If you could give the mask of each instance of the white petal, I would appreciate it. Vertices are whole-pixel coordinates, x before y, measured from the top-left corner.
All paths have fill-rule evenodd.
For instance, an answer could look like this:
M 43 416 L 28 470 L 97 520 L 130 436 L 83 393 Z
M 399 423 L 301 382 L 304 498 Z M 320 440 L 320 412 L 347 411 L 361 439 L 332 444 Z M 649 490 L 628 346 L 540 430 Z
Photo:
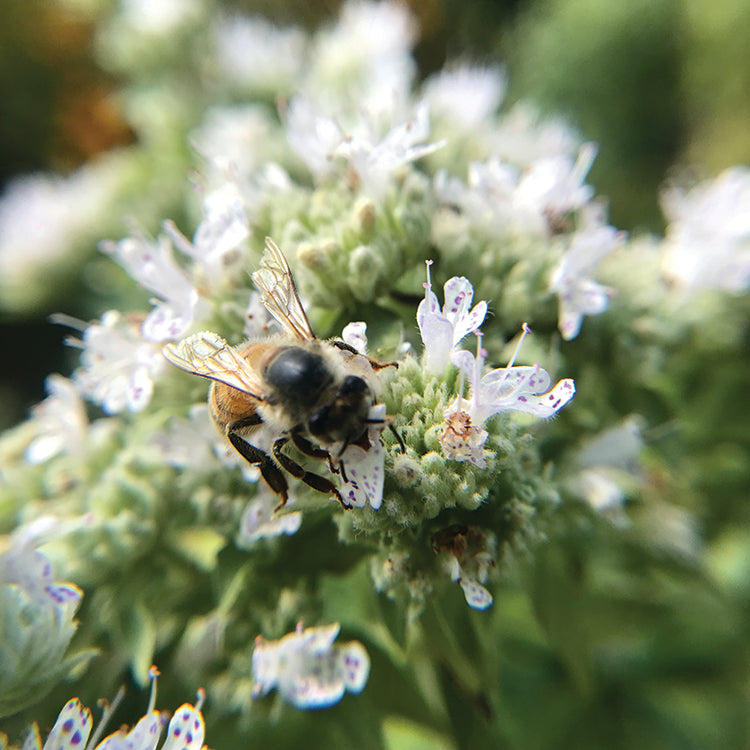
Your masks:
M 483 610 L 487 609 L 493 602 L 493 597 L 487 589 L 476 581 L 471 579 L 462 578 L 459 583 L 464 593 L 468 605 L 474 609 Z

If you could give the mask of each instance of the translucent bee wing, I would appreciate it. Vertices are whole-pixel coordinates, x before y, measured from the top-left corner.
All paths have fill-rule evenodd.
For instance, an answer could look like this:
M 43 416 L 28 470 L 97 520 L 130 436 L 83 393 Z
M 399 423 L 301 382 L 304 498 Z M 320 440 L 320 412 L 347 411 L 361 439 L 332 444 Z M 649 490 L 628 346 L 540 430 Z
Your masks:
M 315 340 L 315 336 L 301 302 L 289 267 L 284 255 L 271 238 L 266 238 L 265 249 L 259 269 L 252 274 L 252 278 L 261 295 L 264 306 L 281 325 L 285 331 L 300 340 Z
M 205 727 L 203 718 L 200 710 L 185 702 L 175 713 L 170 722 L 166 741 L 161 750 L 200 750 L 203 746 Z
M 262 400 L 263 386 L 259 378 L 242 357 L 219 336 L 211 332 L 205 331 L 195 334 L 175 344 L 170 343 L 161 350 L 166 359 L 174 365 L 187 372 L 220 382 Z
M 44 745 L 42 750 L 77 750 L 85 747 L 92 727 L 91 713 L 88 708 L 84 707 L 76 697 L 67 702 L 61 711 Z
M 479 610 L 487 609 L 493 602 L 493 598 L 489 591 L 475 580 L 466 578 L 462 578 L 459 583 L 464 593 L 467 602 L 470 607 Z

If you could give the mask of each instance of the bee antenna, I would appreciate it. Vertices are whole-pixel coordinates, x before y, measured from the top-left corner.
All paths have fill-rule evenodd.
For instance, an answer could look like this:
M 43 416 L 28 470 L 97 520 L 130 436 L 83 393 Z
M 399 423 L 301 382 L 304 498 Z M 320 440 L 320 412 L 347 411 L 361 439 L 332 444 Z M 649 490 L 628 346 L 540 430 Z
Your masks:
M 348 479 L 346 474 L 345 467 L 343 461 L 340 461 L 339 464 L 342 479 L 344 483 L 348 483 Z

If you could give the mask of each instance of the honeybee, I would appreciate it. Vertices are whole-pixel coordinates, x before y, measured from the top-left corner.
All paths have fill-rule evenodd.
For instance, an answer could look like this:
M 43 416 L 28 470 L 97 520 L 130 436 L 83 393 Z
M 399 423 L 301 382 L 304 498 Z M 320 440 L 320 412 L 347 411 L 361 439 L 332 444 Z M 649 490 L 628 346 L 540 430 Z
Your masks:
M 212 380 L 207 400 L 214 425 L 245 460 L 259 467 L 262 477 L 279 499 L 278 510 L 288 502 L 288 484 L 282 469 L 311 487 L 334 496 L 346 510 L 367 500 L 377 508 L 382 497 L 383 449 L 378 435 L 387 424 L 403 446 L 400 438 L 385 414 L 385 406 L 376 402 L 373 382 L 375 371 L 397 363 L 381 363 L 363 355 L 343 340 L 321 341 L 315 335 L 300 300 L 287 260 L 276 244 L 267 237 L 260 268 L 251 275 L 265 307 L 281 326 L 284 333 L 266 340 L 249 342 L 237 350 L 216 334 L 204 331 L 162 349 L 169 362 L 188 372 Z M 303 454 L 328 461 L 329 467 L 343 479 L 346 498 L 329 478 L 308 471 L 282 451 L 290 440 Z M 261 434 L 268 427 L 272 440 L 270 453 L 257 443 L 268 442 Z M 355 457 L 347 476 L 344 453 Z

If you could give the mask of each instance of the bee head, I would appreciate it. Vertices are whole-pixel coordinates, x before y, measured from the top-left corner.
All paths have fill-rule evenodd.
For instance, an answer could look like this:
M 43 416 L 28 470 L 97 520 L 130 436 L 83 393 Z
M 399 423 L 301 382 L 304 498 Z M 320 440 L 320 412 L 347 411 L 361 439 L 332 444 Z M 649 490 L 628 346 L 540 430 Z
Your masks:
M 341 442 L 345 444 L 356 442 L 365 433 L 369 411 L 374 401 L 373 392 L 364 379 L 358 376 L 350 375 L 344 378 L 331 402 L 320 407 L 311 414 L 308 425 L 310 434 L 323 443 L 334 443 Z

